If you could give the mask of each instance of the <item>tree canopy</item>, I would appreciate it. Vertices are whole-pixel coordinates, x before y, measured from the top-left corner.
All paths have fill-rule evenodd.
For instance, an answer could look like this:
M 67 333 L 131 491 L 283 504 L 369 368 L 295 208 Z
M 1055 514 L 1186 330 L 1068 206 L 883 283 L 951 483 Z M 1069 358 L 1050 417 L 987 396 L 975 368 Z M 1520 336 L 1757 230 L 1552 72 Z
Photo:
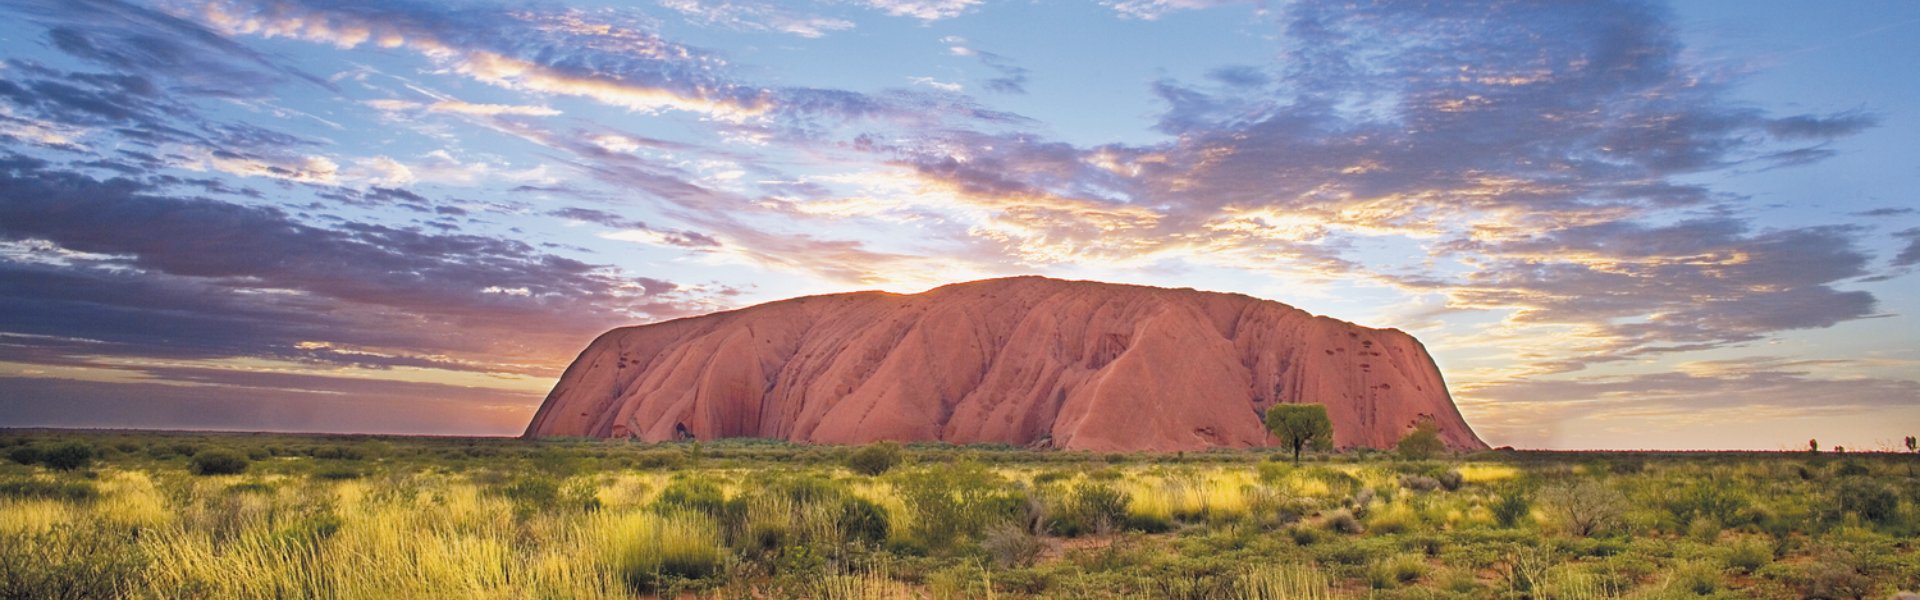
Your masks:
M 1275 435 L 1285 447 L 1291 448 L 1295 464 L 1299 463 L 1302 450 L 1309 446 L 1319 450 L 1331 449 L 1333 429 L 1325 406 L 1318 404 L 1277 404 L 1266 411 L 1264 421 L 1267 430 Z

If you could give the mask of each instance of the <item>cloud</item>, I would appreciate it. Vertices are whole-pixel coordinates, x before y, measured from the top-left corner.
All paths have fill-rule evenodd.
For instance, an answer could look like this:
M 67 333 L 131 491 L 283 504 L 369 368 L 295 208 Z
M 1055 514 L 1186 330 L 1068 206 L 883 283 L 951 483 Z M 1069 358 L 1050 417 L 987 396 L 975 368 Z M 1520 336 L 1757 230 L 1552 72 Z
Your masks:
M 594 15 L 611 19 L 594 22 L 589 15 L 576 11 L 555 14 L 517 13 L 503 23 L 492 10 L 456 9 L 409 3 L 328 3 L 313 6 L 296 2 L 261 3 L 215 0 L 200 6 L 198 17 L 227 34 L 294 38 L 349 49 L 364 45 L 408 49 L 475 80 L 508 89 L 588 98 L 601 103 L 644 111 L 677 110 L 735 119 L 763 112 L 770 104 L 763 91 L 736 86 L 711 73 L 725 62 L 703 51 L 669 42 L 631 21 L 622 22 L 616 14 Z
M 660 0 L 659 5 L 680 13 L 692 22 L 712 26 L 720 26 L 738 30 L 779 32 L 806 38 L 820 38 L 831 32 L 853 29 L 855 24 L 847 20 L 799 14 L 778 4 L 749 0 L 736 1 L 718 0 Z
M 614 324 L 685 314 L 702 305 L 688 289 L 541 252 L 522 242 L 471 235 L 436 234 L 348 220 L 320 229 L 276 209 L 162 194 L 146 184 L 124 179 L 96 179 L 37 161 L 15 159 L 0 174 L 0 239 L 38 244 L 36 253 L 87 258 L 51 260 L 8 259 L 0 273 L 7 282 L 5 331 L 108 340 L 127 353 L 326 358 L 301 342 L 327 342 L 361 350 L 353 361 L 376 356 L 460 355 L 495 366 L 519 361 L 549 369 L 579 341 Z M 488 294 L 494 288 L 524 290 L 523 294 Z
M 1920 264 L 1920 228 L 1913 228 L 1894 233 L 1896 238 L 1904 240 L 1906 245 L 1892 260 L 1892 265 L 1897 267 L 1910 266 Z
M 959 16 L 979 4 L 982 0 L 857 0 L 857 2 L 871 8 L 880 10 L 890 15 L 914 18 L 929 22 Z
M 1156 20 L 1169 14 L 1183 11 L 1208 9 L 1237 4 L 1254 4 L 1245 0 L 1103 0 L 1102 3 L 1124 17 L 1145 20 Z

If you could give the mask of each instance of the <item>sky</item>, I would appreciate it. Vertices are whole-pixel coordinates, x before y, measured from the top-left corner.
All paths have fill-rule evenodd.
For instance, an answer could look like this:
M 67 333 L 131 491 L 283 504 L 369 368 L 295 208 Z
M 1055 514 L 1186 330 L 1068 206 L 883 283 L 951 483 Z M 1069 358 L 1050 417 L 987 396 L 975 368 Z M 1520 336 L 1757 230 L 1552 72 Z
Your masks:
M 1430 348 L 1467 420 L 1489 444 L 1562 449 L 1799 449 L 1816 437 L 1823 447 L 1888 448 L 1920 430 L 1920 71 L 1920 2 L 1354 2 L 873 0 L 508 3 L 350 0 L 0 0 L 0 425 L 517 435 L 561 370 L 600 331 L 802 295 L 874 289 L 913 293 L 949 282 L 1029 274 L 1245 293 L 1373 327 L 1406 329 Z

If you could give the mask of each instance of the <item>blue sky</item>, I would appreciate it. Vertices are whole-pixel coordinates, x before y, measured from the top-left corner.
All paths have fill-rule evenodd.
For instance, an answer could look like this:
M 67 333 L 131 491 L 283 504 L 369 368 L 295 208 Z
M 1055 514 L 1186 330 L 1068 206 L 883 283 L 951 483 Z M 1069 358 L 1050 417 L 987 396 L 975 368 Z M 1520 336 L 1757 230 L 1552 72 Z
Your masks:
M 1242 292 L 1372 326 L 1408 329 L 1433 351 L 1469 421 L 1494 445 L 1564 448 L 1799 448 L 1806 441 L 1876 448 L 1920 431 L 1918 206 L 1920 78 L 1911 73 L 1920 8 L 1912 4 L 1393 2 L 1324 4 L 1167 0 L 1038 3 L 961 0 L 889 0 L 582 3 L 0 0 L 0 406 L 0 425 L 515 434 L 565 363 L 598 331 L 805 294 L 870 289 L 910 292 L 960 280 L 1034 274 Z

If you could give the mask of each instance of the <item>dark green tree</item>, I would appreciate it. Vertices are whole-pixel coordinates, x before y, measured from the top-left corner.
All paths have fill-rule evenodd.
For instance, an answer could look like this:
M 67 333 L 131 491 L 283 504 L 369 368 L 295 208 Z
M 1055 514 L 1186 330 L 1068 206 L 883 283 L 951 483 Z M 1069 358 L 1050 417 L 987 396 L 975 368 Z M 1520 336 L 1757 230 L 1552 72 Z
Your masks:
M 1330 449 L 1333 429 L 1325 406 L 1317 404 L 1276 404 L 1266 411 L 1264 421 L 1267 430 L 1277 437 L 1284 446 L 1292 450 L 1294 464 L 1298 465 L 1302 450 L 1310 446 L 1317 450 Z
M 69 471 L 89 466 L 96 455 L 94 448 L 85 442 L 77 441 L 69 441 L 56 446 L 46 451 L 41 459 L 42 464 L 49 468 L 64 471 Z

